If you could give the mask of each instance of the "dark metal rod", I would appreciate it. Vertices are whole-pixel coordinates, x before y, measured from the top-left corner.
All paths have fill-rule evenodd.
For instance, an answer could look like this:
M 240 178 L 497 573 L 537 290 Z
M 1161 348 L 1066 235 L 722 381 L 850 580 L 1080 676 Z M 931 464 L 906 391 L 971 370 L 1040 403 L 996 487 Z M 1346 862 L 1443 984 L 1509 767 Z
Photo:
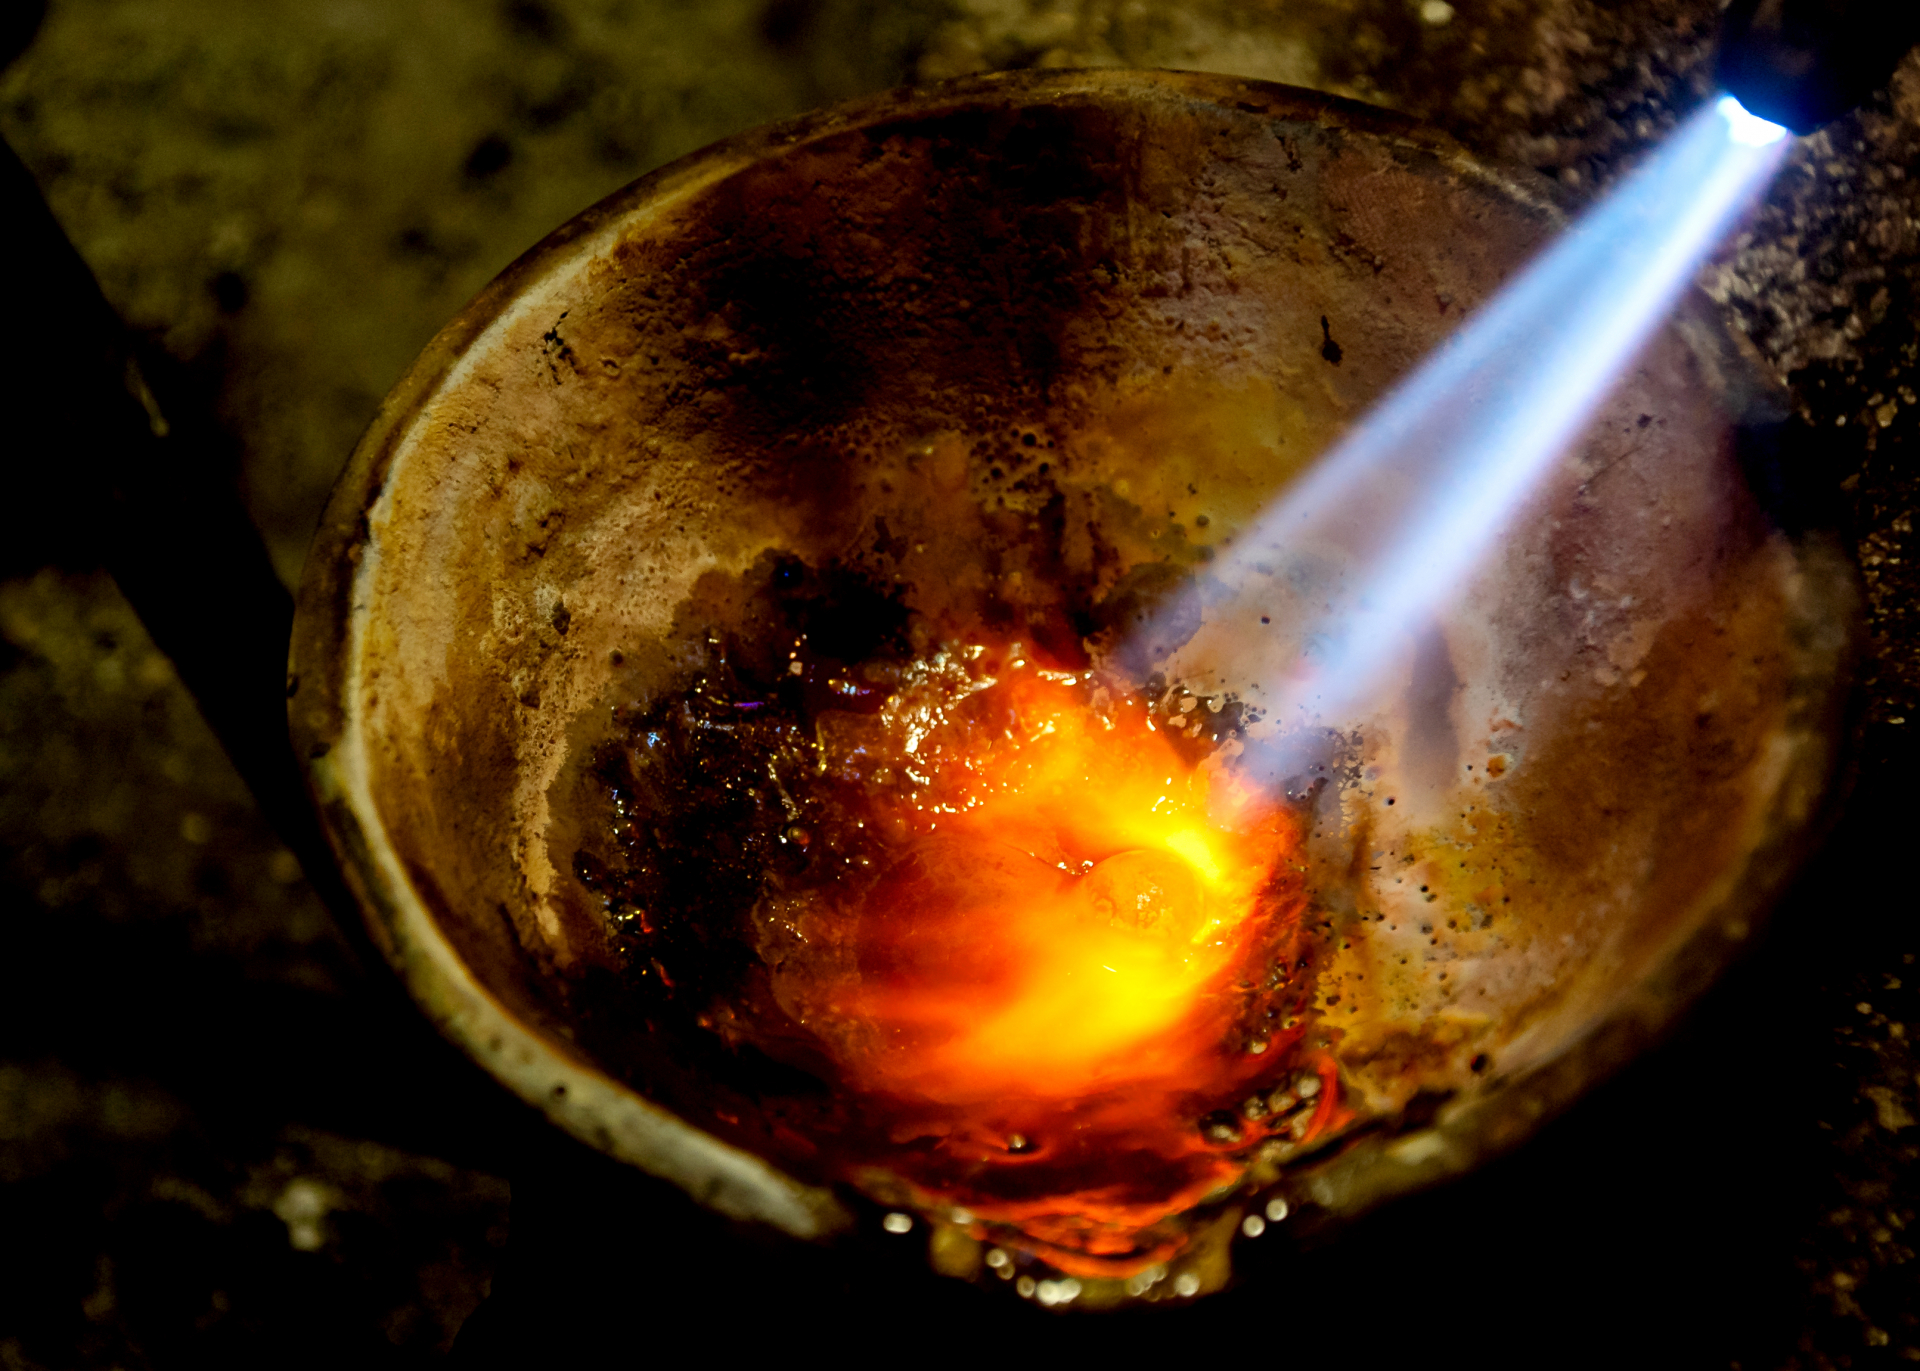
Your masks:
M 51 212 L 31 175 L 10 148 L 0 142 L 0 220 L 9 226 L 14 275 L 7 290 L 0 356 L 0 386 L 12 432 L 0 455 L 18 520 L 32 527 L 33 541 L 69 561 L 97 562 L 110 572 L 158 647 L 169 659 L 260 806 L 364 957 L 364 935 L 312 809 L 301 769 L 292 753 L 286 722 L 286 660 L 294 608 L 213 444 L 215 425 L 183 405 L 170 414 L 140 366 L 139 348 Z

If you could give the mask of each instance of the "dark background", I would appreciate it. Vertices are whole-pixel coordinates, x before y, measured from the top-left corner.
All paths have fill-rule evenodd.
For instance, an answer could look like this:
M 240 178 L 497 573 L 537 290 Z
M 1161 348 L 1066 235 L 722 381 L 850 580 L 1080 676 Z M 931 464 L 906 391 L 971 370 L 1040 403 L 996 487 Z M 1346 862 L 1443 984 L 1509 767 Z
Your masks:
M 1920 1278 L 1910 1230 L 1920 1195 L 1920 1085 L 1906 1024 L 1920 1032 L 1912 731 L 1920 728 L 1920 639 L 1909 613 L 1920 274 L 1920 66 L 1910 61 L 1878 104 L 1800 143 L 1765 208 L 1701 282 L 1795 390 L 1794 480 L 1806 508 L 1830 508 L 1859 554 L 1871 614 L 1853 795 L 1833 839 L 1755 948 L 1660 1048 L 1516 1154 L 1456 1187 L 1403 1202 L 1317 1253 L 1243 1243 L 1241 1287 L 1186 1311 L 1059 1319 L 925 1275 L 910 1237 L 835 1256 L 735 1233 L 647 1178 L 612 1167 L 534 1123 L 362 969 L 100 563 L 83 483 L 50 510 L 32 473 L 85 466 L 44 416 L 0 445 L 0 1078 L 0 1367 L 407 1366 L 452 1353 L 467 1364 L 593 1365 L 754 1351 L 854 1359 L 1186 1358 L 1814 1368 L 1920 1361 Z M 433 331 L 518 252 L 588 203 L 664 161 L 750 125 L 887 85 L 1001 66 L 1119 64 L 1211 69 L 1332 89 L 1432 119 L 1486 156 L 1541 169 L 1575 202 L 1615 175 L 1703 95 L 1714 0 L 1242 0 L 54 0 L 36 39 L 0 80 L 0 132 L 19 153 L 183 413 L 207 416 L 206 440 L 292 585 L 328 487 L 381 396 Z M 24 281 L 37 263 L 13 251 L 4 270 Z

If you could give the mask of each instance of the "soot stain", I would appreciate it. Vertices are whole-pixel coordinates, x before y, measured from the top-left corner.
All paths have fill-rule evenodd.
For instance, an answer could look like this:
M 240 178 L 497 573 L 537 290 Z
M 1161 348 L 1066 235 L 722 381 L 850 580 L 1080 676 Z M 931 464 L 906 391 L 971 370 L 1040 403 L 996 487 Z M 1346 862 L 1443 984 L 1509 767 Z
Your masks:
M 1328 316 L 1322 315 L 1319 322 L 1324 336 L 1320 352 L 1323 358 L 1331 364 L 1336 366 L 1340 365 L 1344 355 L 1342 347 L 1332 338 Z

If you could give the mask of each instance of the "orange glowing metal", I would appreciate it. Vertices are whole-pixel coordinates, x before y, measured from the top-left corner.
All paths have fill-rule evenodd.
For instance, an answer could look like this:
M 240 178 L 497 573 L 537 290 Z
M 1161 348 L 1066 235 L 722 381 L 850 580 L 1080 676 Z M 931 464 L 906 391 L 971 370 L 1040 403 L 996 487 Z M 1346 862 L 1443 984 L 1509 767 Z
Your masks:
M 912 697 L 897 708 L 921 713 L 907 745 L 930 766 L 957 760 L 970 774 L 963 802 L 923 818 L 927 836 L 866 925 L 868 976 L 836 1008 L 876 1026 L 908 1052 L 882 1052 L 860 1064 L 876 1087 L 955 1105 L 997 1099 L 1066 1100 L 1127 1083 L 1190 1081 L 1196 1053 L 1212 1050 L 1201 1011 L 1206 993 L 1234 963 L 1263 889 L 1291 843 L 1290 829 L 1216 765 L 1193 766 L 1137 707 L 1090 708 L 1074 676 L 1015 669 L 1003 683 L 1006 726 L 973 755 L 941 757 L 979 736 L 953 737 Z
M 781 884 L 760 916 L 775 1000 L 829 1053 L 875 1163 L 931 1210 L 962 1208 L 1074 1274 L 1126 1273 L 1178 1249 L 1187 1230 L 1174 1218 L 1234 1184 L 1266 1143 L 1299 1148 L 1341 1125 L 1331 1067 L 1302 1055 L 1311 994 L 1299 817 L 1280 800 L 1238 778 L 1236 716 L 1191 696 L 1150 701 L 1112 691 L 1090 673 L 1042 670 L 1018 646 L 940 651 L 891 672 L 878 714 L 828 710 L 815 717 L 820 771 L 859 786 L 860 805 L 841 812 L 884 838 L 884 856 L 868 878 L 820 885 Z M 1261 1112 L 1305 1073 L 1321 1072 L 1319 1098 L 1290 1097 L 1280 1124 Z

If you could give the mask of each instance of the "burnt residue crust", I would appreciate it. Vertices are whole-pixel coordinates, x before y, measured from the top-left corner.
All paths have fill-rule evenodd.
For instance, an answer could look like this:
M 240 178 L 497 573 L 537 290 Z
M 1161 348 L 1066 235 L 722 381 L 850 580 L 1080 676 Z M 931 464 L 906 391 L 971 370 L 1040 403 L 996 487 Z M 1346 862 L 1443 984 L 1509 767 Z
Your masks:
M 1127 245 L 1104 241 L 1125 218 L 1133 161 L 1118 152 L 1139 138 L 1132 112 L 1084 104 L 958 111 L 928 119 L 883 123 L 824 142 L 813 154 L 822 164 L 853 163 L 852 178 L 824 184 L 795 176 L 791 167 L 751 168 L 718 187 L 703 210 L 710 247 L 685 264 L 689 305 L 700 317 L 724 319 L 727 333 L 689 345 L 684 358 L 723 388 L 728 441 L 745 446 L 854 421 L 868 412 L 878 390 L 894 391 L 901 366 L 926 372 L 932 402 L 955 387 L 979 394 L 978 377 L 1006 377 L 1015 387 L 1002 401 L 1048 400 L 1068 348 L 1062 328 L 1116 293 Z M 889 197 L 878 205 L 863 198 L 865 185 L 885 182 Z M 915 261 L 897 261 L 901 243 L 912 243 Z
M 748 916 L 767 879 L 853 880 L 879 844 L 863 834 L 852 795 L 822 774 L 814 728 L 821 713 L 873 713 L 887 693 L 856 668 L 909 658 L 905 607 L 857 575 L 836 567 L 816 570 L 789 556 L 768 555 L 749 574 L 745 613 L 733 624 L 698 627 L 690 674 L 683 684 L 650 701 L 615 710 L 612 738 L 597 749 L 591 768 L 605 805 L 602 840 L 575 853 L 572 872 L 603 904 L 620 958 L 625 998 L 621 1017 L 643 1016 L 652 1028 L 705 1035 L 714 1027 L 708 1015 L 717 999 L 751 995 L 757 963 Z
M 989 435 L 1042 414 L 1070 423 L 1091 384 L 1114 384 L 1172 345 L 1228 363 L 1265 309 L 1241 280 L 1246 257 L 1336 258 L 1356 282 L 1378 273 L 1380 245 L 1324 241 L 1315 221 L 1323 189 L 1276 157 L 1282 144 L 1312 151 L 1320 160 L 1341 156 L 1339 134 L 1290 117 L 1270 123 L 1198 118 L 1179 147 L 1168 147 L 1161 110 L 1063 95 L 1047 105 L 953 109 L 886 121 L 817 139 L 788 157 L 751 165 L 717 183 L 684 211 L 670 244 L 620 243 L 605 268 L 606 308 L 595 316 L 596 348 L 660 415 L 661 439 L 695 439 L 729 453 L 728 489 L 778 498 L 829 526 L 856 500 L 848 453 L 890 432 L 953 431 Z M 575 360 L 558 368 L 556 385 L 593 381 L 599 363 L 577 342 Z M 1374 347 L 1401 347 L 1390 322 L 1373 320 Z M 1299 346 L 1316 357 L 1325 350 L 1316 324 Z M 1261 216 L 1244 214 L 1240 199 L 1260 195 Z M 1196 185 L 1195 163 L 1215 168 Z M 1029 468 L 1047 456 L 1028 450 Z

